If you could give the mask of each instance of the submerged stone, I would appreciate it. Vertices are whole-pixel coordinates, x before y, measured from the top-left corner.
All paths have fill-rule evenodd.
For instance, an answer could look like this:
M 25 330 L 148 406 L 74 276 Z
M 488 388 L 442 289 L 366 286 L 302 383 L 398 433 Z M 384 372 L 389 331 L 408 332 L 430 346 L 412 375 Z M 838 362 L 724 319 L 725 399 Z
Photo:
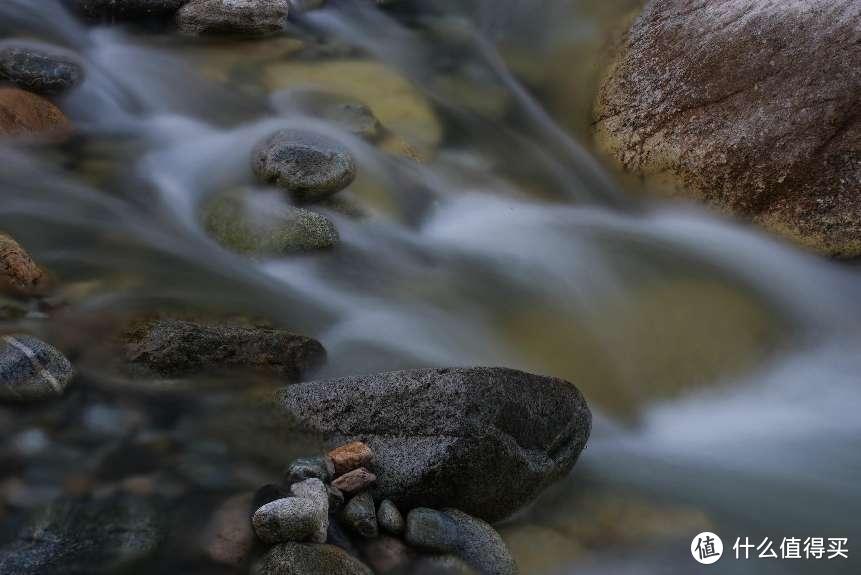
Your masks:
M 74 377 L 74 370 L 66 357 L 54 347 L 36 338 L 26 335 L 11 335 L 0 337 L 0 401 L 11 401 L 22 402 L 43 400 L 61 396 Z
M 356 178 L 356 165 L 349 151 L 333 139 L 309 131 L 288 129 L 276 132 L 258 144 L 252 152 L 252 167 L 259 180 L 263 183 L 276 185 L 290 192 L 297 201 L 310 202 L 322 200 L 345 188 Z
M 0 88 L 0 136 L 61 138 L 67 135 L 71 130 L 71 125 L 64 113 L 52 103 L 41 96 L 16 88 Z
M 44 292 L 47 286 L 47 275 L 32 259 L 25 249 L 10 236 L 0 231 L 0 292 L 8 293 L 14 295 L 30 297 L 40 295 Z
M 126 358 L 131 364 L 140 366 L 165 377 L 176 377 L 207 370 L 238 368 L 251 368 L 278 372 L 292 381 L 298 380 L 305 372 L 318 368 L 325 360 L 326 353 L 321 344 L 316 340 L 282 330 L 269 328 L 197 323 L 183 320 L 166 319 L 147 322 L 133 327 L 126 335 Z
M 5 80 L 24 90 L 43 95 L 58 95 L 68 91 L 80 84 L 84 77 L 84 68 L 78 59 L 69 52 L 55 47 L 19 41 L 0 42 L 0 80 Z

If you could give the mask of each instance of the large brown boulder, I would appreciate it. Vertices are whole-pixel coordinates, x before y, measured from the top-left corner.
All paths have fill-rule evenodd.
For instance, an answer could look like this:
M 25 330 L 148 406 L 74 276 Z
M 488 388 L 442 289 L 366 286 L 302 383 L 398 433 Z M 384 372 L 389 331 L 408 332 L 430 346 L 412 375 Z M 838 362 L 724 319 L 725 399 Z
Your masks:
M 46 99 L 31 93 L 15 88 L 0 88 L 0 137 L 9 136 L 19 137 L 34 136 L 61 136 L 67 134 L 70 130 L 70 123 L 66 117 L 56 106 Z
M 722 0 L 702 3 L 688 0 L 651 0 L 631 27 L 602 83 L 595 110 L 596 143 L 626 170 L 642 176 L 672 194 L 695 198 L 728 213 L 739 215 L 819 252 L 841 257 L 861 256 L 861 11 L 858 0 Z

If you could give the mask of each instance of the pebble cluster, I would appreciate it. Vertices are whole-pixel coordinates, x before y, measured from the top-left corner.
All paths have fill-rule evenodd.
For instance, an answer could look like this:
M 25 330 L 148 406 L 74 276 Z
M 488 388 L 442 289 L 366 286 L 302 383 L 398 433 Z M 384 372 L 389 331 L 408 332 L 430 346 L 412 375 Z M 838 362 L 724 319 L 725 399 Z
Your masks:
M 373 451 L 363 442 L 356 441 L 338 447 L 324 456 L 297 459 L 289 465 L 281 486 L 265 486 L 258 491 L 251 521 L 256 537 L 267 546 L 278 546 L 265 555 L 255 573 L 277 572 L 288 556 L 295 566 L 297 551 L 295 547 L 283 548 L 285 544 L 327 544 L 339 547 L 353 555 L 360 555 L 378 572 L 389 572 L 392 565 L 430 558 L 458 566 L 450 572 L 510 575 L 518 571 L 503 540 L 489 524 L 460 511 L 452 509 L 438 510 L 423 508 L 412 509 L 405 515 L 393 501 L 384 497 L 375 497 L 372 489 L 378 479 L 374 473 L 375 457 Z M 357 567 L 348 572 L 365 572 Z M 358 538 L 358 544 L 351 543 L 351 538 Z M 364 551 L 357 554 L 356 546 Z M 307 550 L 303 557 L 308 560 Z

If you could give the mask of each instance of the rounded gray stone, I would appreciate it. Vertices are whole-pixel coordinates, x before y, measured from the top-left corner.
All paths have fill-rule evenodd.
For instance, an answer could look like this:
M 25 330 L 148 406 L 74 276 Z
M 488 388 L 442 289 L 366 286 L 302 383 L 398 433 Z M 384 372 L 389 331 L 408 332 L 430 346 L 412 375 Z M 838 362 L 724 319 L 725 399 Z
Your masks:
M 410 511 L 407 516 L 406 525 L 405 539 L 409 544 L 422 549 L 435 552 L 445 553 L 453 551 L 456 547 L 458 534 L 457 527 L 448 515 L 440 511 L 427 508 L 417 508 Z
M 280 32 L 285 25 L 290 6 L 290 0 L 191 0 L 177 11 L 176 20 L 178 28 L 185 33 L 199 35 L 207 34 L 220 35 L 231 35 L 264 36 Z
M 263 506 L 254 513 L 252 520 L 256 535 L 265 543 L 272 544 L 287 542 L 313 541 L 318 539 L 323 525 L 327 528 L 328 516 L 328 506 L 322 507 L 318 501 L 311 499 L 295 497 L 289 497 L 274 501 Z M 321 531 L 325 534 L 325 528 Z
M 365 441 L 376 455 L 377 481 L 372 491 L 376 499 L 389 498 L 400 507 L 458 508 L 489 521 L 504 519 L 531 501 L 547 486 L 569 473 L 586 443 L 591 429 L 591 414 L 583 397 L 574 385 L 562 380 L 501 368 L 458 368 L 403 371 L 292 385 L 281 390 L 281 407 L 287 418 L 302 428 L 323 434 L 333 446 L 352 441 Z
M 395 504 L 390 499 L 386 499 L 381 502 L 377 511 L 377 517 L 378 523 L 381 529 L 386 532 L 395 535 L 399 535 L 405 531 L 405 521 L 403 516 Z
M 321 544 L 286 543 L 273 547 L 259 560 L 254 565 L 251 571 L 252 575 L 310 575 L 315 574 L 338 575 L 373 575 L 373 571 L 363 563 L 340 548 L 333 545 Z
M 56 47 L 20 41 L 8 41 L 0 43 L 0 80 L 4 80 L 26 91 L 48 96 L 59 95 L 72 89 L 81 83 L 85 74 L 83 66 L 77 57 L 70 52 Z
M 28 402 L 48 399 L 62 395 L 74 377 L 74 371 L 71 364 L 63 354 L 52 346 L 34 337 L 26 335 L 11 335 L 0 337 L 0 401 Z
M 486 522 L 454 509 L 447 509 L 443 511 L 454 524 L 457 534 L 456 542 L 453 553 L 479 573 L 483 575 L 515 575 L 518 571 L 517 567 L 505 542 L 492 526 Z
M 350 529 L 354 532 L 366 538 L 373 538 L 377 537 L 379 533 L 374 501 L 370 493 L 366 491 L 354 497 L 346 504 L 341 513 L 341 521 Z
M 303 481 L 292 484 L 290 488 L 291 493 L 294 497 L 307 499 L 312 501 L 321 509 L 318 514 L 321 519 L 317 527 L 317 531 L 312 537 L 310 541 L 320 543 L 325 543 L 327 539 L 327 533 L 329 522 L 329 493 L 326 486 L 319 478 L 310 478 Z
M 340 144 L 330 138 L 311 132 L 300 130 L 281 130 L 270 136 L 258 144 L 252 152 L 252 167 L 259 180 L 264 183 L 276 185 L 289 191 L 297 201 L 309 202 L 322 200 L 345 188 L 356 178 L 356 165 L 349 151 Z

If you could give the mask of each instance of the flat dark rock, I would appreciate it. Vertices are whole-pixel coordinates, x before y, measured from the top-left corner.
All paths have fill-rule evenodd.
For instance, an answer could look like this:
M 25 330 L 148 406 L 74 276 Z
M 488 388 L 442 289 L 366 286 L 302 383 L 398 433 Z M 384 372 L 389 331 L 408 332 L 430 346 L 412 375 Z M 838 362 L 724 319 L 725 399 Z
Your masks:
M 0 80 L 5 80 L 24 90 L 38 94 L 51 96 L 62 94 L 76 87 L 84 79 L 84 68 L 76 57 L 64 50 L 25 42 L 14 41 L 0 43 Z
M 165 377 L 183 376 L 199 372 L 237 368 L 249 368 L 273 371 L 284 375 L 291 381 L 298 381 L 304 372 L 318 368 L 325 361 L 326 353 L 322 345 L 314 339 L 277 329 L 228 325 L 213 325 L 181 320 L 169 319 L 150 321 L 137 326 L 126 334 L 126 358 L 131 364 L 140 366 Z
M 592 415 L 577 387 L 565 381 L 502 368 L 465 368 L 461 369 L 429 369 L 394 372 L 293 385 L 281 390 L 281 407 L 297 426 L 323 434 L 334 445 L 357 439 L 369 443 L 376 456 L 375 471 L 379 478 L 373 490 L 376 499 L 389 498 L 403 510 L 419 506 L 457 508 L 489 521 L 504 519 L 531 501 L 549 484 L 569 473 L 589 437 Z

